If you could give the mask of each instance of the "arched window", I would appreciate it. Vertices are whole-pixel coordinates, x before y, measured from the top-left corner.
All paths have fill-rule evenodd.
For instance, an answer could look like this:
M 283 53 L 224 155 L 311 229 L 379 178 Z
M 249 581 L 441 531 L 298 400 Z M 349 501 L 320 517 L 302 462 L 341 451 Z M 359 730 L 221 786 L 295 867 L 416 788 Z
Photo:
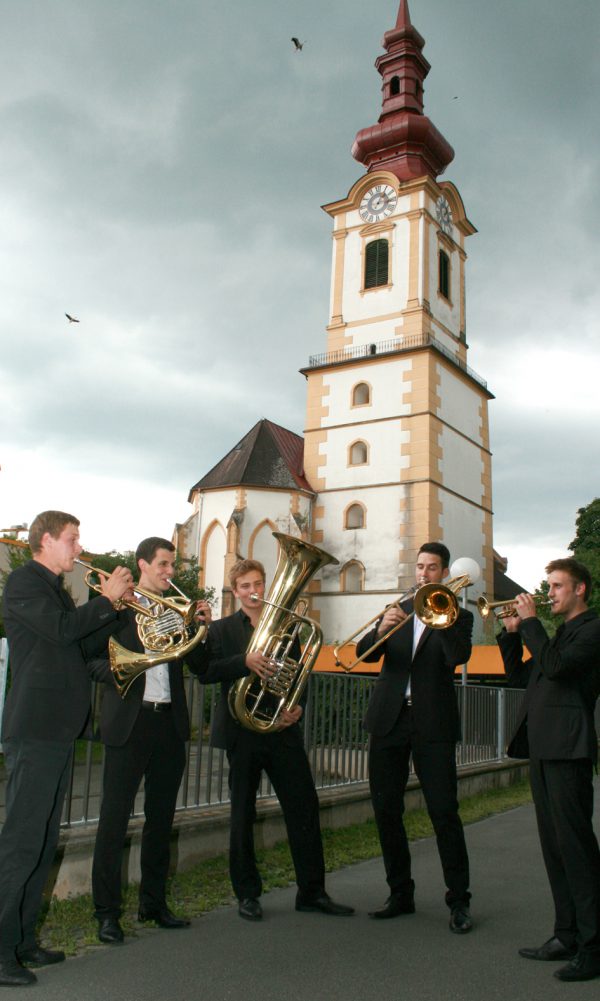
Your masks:
M 399 77 L 395 76 L 391 79 L 390 90 L 390 96 L 397 96 L 400 92 L 400 81 Z
M 352 560 L 343 567 L 340 576 L 340 589 L 345 592 L 361 592 L 364 588 L 364 579 L 365 573 L 363 565 L 356 560 Z
M 439 293 L 447 299 L 450 299 L 450 260 L 447 254 L 443 250 L 439 250 Z
M 367 244 L 365 256 L 365 266 L 364 287 L 365 289 L 388 285 L 388 270 L 389 248 L 388 240 L 384 239 L 376 239 Z
M 352 406 L 361 406 L 370 404 L 371 400 L 370 387 L 368 384 L 363 382 L 355 385 L 352 390 Z
M 347 529 L 362 529 L 365 525 L 365 509 L 361 504 L 355 503 L 349 506 L 345 512 L 344 527 Z
M 349 452 L 349 465 L 365 465 L 368 461 L 368 446 L 364 441 L 360 440 L 350 445 Z

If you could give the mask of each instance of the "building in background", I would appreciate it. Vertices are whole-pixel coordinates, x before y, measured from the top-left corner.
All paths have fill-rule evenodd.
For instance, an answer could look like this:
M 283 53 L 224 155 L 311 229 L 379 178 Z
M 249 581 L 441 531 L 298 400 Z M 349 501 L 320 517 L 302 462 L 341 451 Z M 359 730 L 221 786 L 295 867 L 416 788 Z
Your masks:
M 307 382 L 307 407 L 304 439 L 263 419 L 189 493 L 195 512 L 175 533 L 180 553 L 199 556 L 204 582 L 223 594 L 221 614 L 232 610 L 226 574 L 238 555 L 262 559 L 270 576 L 276 560 L 275 529 L 302 536 L 336 555 L 340 566 L 326 567 L 312 585 L 312 615 L 320 620 L 328 643 L 344 637 L 413 583 L 413 568 L 420 544 L 443 538 L 454 556 L 468 556 L 480 563 L 483 578 L 468 594 L 473 602 L 481 592 L 493 593 L 494 572 L 488 402 L 492 397 L 485 383 L 467 364 L 466 315 L 466 239 L 475 232 L 456 186 L 440 177 L 455 155 L 452 148 L 424 113 L 424 82 L 430 67 L 423 54 L 424 39 L 412 25 L 407 0 L 401 0 L 395 26 L 384 34 L 383 53 L 374 64 L 382 78 L 382 110 L 377 124 L 359 130 L 351 152 L 367 168 L 345 196 L 323 207 L 334 224 L 330 304 L 324 350 L 302 370 Z

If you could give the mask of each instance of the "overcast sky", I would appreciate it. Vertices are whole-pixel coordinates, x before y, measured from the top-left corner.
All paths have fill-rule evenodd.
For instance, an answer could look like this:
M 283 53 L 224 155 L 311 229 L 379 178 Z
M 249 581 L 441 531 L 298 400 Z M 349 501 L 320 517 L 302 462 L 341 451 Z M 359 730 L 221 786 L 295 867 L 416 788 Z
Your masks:
M 27 520 L 49 507 L 70 510 L 82 519 L 82 542 L 92 550 L 130 549 L 147 534 L 166 534 L 189 515 L 188 491 L 262 416 L 302 433 L 305 414 L 305 379 L 296 371 L 325 347 L 331 256 L 330 220 L 319 206 L 344 196 L 364 170 L 349 154 L 356 131 L 376 122 L 381 107 L 380 78 L 374 68 L 384 32 L 395 24 L 399 0 L 302 0 L 4 0 L 0 0 L 0 299 L 2 440 L 0 446 L 0 528 Z M 433 67 L 425 83 L 425 111 L 457 152 L 443 177 L 456 183 L 478 234 L 469 239 L 467 281 L 468 360 L 497 398 L 490 403 L 496 548 L 509 559 L 509 574 L 531 588 L 541 579 L 546 560 L 564 553 L 574 534 L 575 511 L 598 495 L 600 256 L 600 133 L 598 107 L 600 92 L 600 4 L 595 0 L 410 0 L 411 19 L 426 40 L 425 55 Z M 292 34 L 306 42 L 303 52 L 293 52 Z M 65 311 L 82 321 L 69 325 Z

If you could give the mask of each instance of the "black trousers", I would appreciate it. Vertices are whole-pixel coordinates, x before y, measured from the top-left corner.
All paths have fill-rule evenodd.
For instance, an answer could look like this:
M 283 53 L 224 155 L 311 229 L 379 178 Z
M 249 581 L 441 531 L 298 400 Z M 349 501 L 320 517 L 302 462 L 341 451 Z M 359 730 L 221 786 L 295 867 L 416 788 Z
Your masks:
M 35 946 L 35 930 L 43 892 L 57 848 L 61 815 L 69 778 L 73 744 L 69 743 L 12 738 L 4 742 L 3 749 L 8 778 L 6 789 L 6 819 L 0 834 L 0 961 L 14 959 L 16 951 Z
M 253 827 L 256 815 L 255 804 L 262 771 L 268 775 L 281 806 L 285 822 L 299 890 L 307 896 L 317 895 L 324 890 L 325 873 L 320 824 L 318 799 L 305 750 L 300 742 L 292 745 L 283 741 L 280 734 L 255 734 L 244 730 L 239 733 L 234 747 L 228 751 L 230 770 L 231 811 L 230 848 L 230 875 L 233 888 L 238 899 L 259 897 L 262 891 L 262 882 L 255 858 Z
M 411 754 L 435 833 L 447 891 L 446 902 L 449 907 L 469 901 L 469 863 L 462 824 L 458 812 L 455 743 L 422 741 L 414 730 L 411 708 L 405 706 L 391 732 L 384 737 L 372 736 L 369 755 L 370 788 L 388 884 L 393 895 L 411 895 L 414 887 L 411 874 L 411 858 L 403 820 L 405 791 L 408 780 Z
M 555 906 L 554 934 L 567 946 L 576 945 L 580 950 L 592 952 L 600 956 L 600 852 L 593 828 L 593 768 L 590 759 L 562 760 L 530 760 L 530 778 L 542 851 Z
M 123 853 L 128 823 L 140 782 L 144 778 L 144 805 L 145 821 L 142 834 L 141 861 L 140 906 L 147 910 L 159 909 L 165 904 L 165 891 L 170 859 L 170 838 L 178 791 L 186 761 L 185 745 L 175 728 L 171 712 L 157 712 L 142 707 L 128 740 L 122 747 L 106 746 L 102 801 L 92 869 L 92 887 L 96 918 L 117 917 L 121 914 L 121 876 Z

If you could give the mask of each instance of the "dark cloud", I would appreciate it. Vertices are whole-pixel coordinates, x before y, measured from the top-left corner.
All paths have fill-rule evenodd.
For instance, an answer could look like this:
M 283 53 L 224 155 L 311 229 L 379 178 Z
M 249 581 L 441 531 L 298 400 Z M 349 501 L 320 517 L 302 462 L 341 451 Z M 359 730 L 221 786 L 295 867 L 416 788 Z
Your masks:
M 397 0 L 381 0 L 367 11 L 360 0 L 240 3 L 146 0 L 57 0 L 52 4 L 23 0 L 4 11 L 0 55 L 0 320 L 5 434 L 13 447 L 51 460 L 55 470 L 119 477 L 164 500 L 163 454 L 181 497 L 263 415 L 301 432 L 304 422 L 305 382 L 296 371 L 325 347 L 331 253 L 330 222 L 318 206 L 344 195 L 364 169 L 349 154 L 356 130 L 375 122 L 380 112 L 380 79 L 373 66 L 383 33 L 396 21 Z M 600 27 L 600 7 L 585 0 L 550 5 L 544 0 L 488 4 L 475 0 L 410 0 L 412 20 L 426 39 L 425 54 L 433 67 L 426 83 L 426 111 L 457 152 L 445 176 L 457 184 L 478 234 L 468 242 L 468 360 L 499 397 L 491 406 L 496 529 L 522 540 L 547 532 L 570 541 L 570 513 L 596 493 L 589 457 L 598 402 L 591 399 L 586 423 L 569 401 L 578 399 L 577 373 L 565 372 L 561 401 L 550 401 L 541 363 L 548 351 L 575 344 L 587 370 L 597 367 L 598 251 L 600 135 L 595 127 L 600 71 L 595 49 Z M 292 51 L 291 33 L 307 39 L 302 54 Z M 76 332 L 64 320 L 65 310 L 82 318 Z M 530 385 L 511 377 L 526 364 Z

